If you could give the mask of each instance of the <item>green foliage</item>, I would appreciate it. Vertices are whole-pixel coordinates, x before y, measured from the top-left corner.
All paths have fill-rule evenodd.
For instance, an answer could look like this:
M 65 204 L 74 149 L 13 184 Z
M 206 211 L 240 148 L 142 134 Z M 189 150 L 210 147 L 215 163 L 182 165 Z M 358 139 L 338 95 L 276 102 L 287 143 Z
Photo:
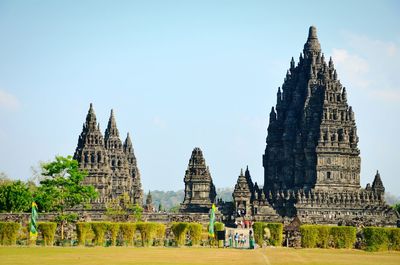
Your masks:
M 162 225 L 162 224 L 151 222 L 138 222 L 136 225 L 137 230 L 141 233 L 142 246 L 147 247 L 152 245 L 154 237 L 155 238 L 160 225 L 161 227 Z
M 91 227 L 95 235 L 94 240 L 95 245 L 99 246 L 103 246 L 105 241 L 105 234 L 109 227 L 109 223 L 105 222 L 93 222 L 89 224 L 91 224 Z
M 128 193 L 124 193 L 106 204 L 106 215 L 112 220 L 116 222 L 125 222 L 131 220 L 136 222 L 140 220 L 144 209 L 137 204 L 133 204 L 131 201 Z
M 111 246 L 116 246 L 117 239 L 119 232 L 120 228 L 120 224 L 118 223 L 108 223 L 108 231 L 110 232 Z
M 20 231 L 21 226 L 19 223 L 13 222 L 0 222 L 0 245 L 15 245 L 18 233 L 19 229 Z
M 76 224 L 76 228 L 77 234 L 78 244 L 84 246 L 86 243 L 87 234 L 91 231 L 91 224 L 86 222 L 79 222 Z
M 4 180 L 2 185 L 0 185 L 0 212 L 25 212 L 30 210 L 32 199 L 32 193 L 30 189 L 28 184 L 21 181 L 6 181 Z
M 256 243 L 261 247 L 264 241 L 264 235 L 263 237 L 264 231 L 264 223 L 260 222 L 255 222 L 252 227 L 253 227 L 254 238 Z
M 400 250 L 400 228 L 394 228 L 372 227 L 363 228 L 363 234 L 365 241 L 365 250 L 370 251 L 379 251 L 396 250 Z
M 47 246 L 52 246 L 54 243 L 54 238 L 57 226 L 57 224 L 53 222 L 39 222 L 38 225 L 38 230 L 42 235 L 44 241 L 44 245 Z
M 224 223 L 219 222 L 215 222 L 214 225 L 214 231 L 224 231 L 225 227 Z
M 266 227 L 269 228 L 271 236 L 269 240 L 269 243 L 274 246 L 280 246 L 282 245 L 283 235 L 283 224 L 279 223 L 268 223 L 267 222 Z
M 129 246 L 133 246 L 134 244 L 134 238 L 136 230 L 136 224 L 134 223 L 120 223 L 120 233 L 125 244 L 125 245 Z
M 187 230 L 189 234 L 191 241 L 192 241 L 192 245 L 199 245 L 200 241 L 201 241 L 202 235 L 203 226 L 199 223 L 188 223 L 188 227 Z
M 356 241 L 356 229 L 355 227 L 345 226 L 339 226 L 335 227 L 335 226 L 330 228 L 330 233 L 332 242 L 332 246 L 335 248 L 353 248 L 354 244 Z
M 314 225 L 302 225 L 301 227 L 300 225 L 301 240 L 301 244 L 303 248 L 313 248 L 317 246 L 318 234 L 318 226 Z
M 189 226 L 187 222 L 176 222 L 171 224 L 171 229 L 174 235 L 178 246 L 181 246 L 185 244 L 186 233 Z
M 400 212 L 400 203 L 398 203 L 392 206 L 394 210 L 396 210 L 399 214 Z
M 157 224 L 157 228 L 156 235 L 155 237 L 157 241 L 157 245 L 159 246 L 163 245 L 163 242 L 165 238 L 166 226 L 163 224 Z
M 356 240 L 356 228 L 347 226 L 334 226 L 312 225 L 302 225 L 300 228 L 302 247 L 307 248 L 313 248 L 318 247 L 323 248 L 327 248 L 331 246 L 335 248 L 352 248 Z
M 388 237 L 389 241 L 389 250 L 393 250 L 400 251 L 400 228 L 387 228 Z
M 276 246 L 281 246 L 283 238 L 283 225 L 280 223 L 273 223 L 255 222 L 253 225 L 253 230 L 255 242 L 259 245 L 262 246 L 264 242 L 266 242 L 271 245 Z M 269 230 L 269 238 L 267 234 Z M 268 228 L 268 230 L 265 229 Z
M 325 226 L 321 225 L 320 226 L 316 226 L 317 231 L 318 229 L 318 234 L 316 244 L 317 247 L 322 248 L 328 248 L 330 243 L 330 233 L 331 231 L 329 226 Z
M 59 212 L 63 213 L 65 210 L 81 204 L 84 202 L 97 197 L 97 193 L 92 185 L 82 185 L 82 182 L 87 175 L 87 173 L 80 170 L 77 161 L 73 160 L 71 156 L 65 157 L 57 156 L 53 162 L 47 163 L 42 165 L 42 175 L 47 177 L 39 183 L 42 185 L 39 187 L 36 195 L 38 204 L 40 209 Z

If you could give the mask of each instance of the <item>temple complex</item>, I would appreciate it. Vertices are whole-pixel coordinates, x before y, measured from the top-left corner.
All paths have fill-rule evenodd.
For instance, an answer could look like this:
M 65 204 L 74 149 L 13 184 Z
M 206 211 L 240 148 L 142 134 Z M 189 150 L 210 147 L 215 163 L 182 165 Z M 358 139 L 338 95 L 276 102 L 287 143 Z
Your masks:
M 283 218 L 292 218 L 296 216 L 304 223 L 352 224 L 357 223 L 376 225 L 395 225 L 400 216 L 384 202 L 384 187 L 378 171 L 371 187 L 369 183 L 365 189 L 360 187 L 360 155 L 355 117 L 352 107 L 348 105 L 346 88 L 340 82 L 331 57 L 327 63 L 322 52 L 315 27 L 310 27 L 308 37 L 297 65 L 292 57 L 282 88 L 278 88 L 276 106 L 272 108 L 270 113 L 266 148 L 263 156 L 264 178 L 263 190 L 256 188 L 251 189 L 251 183 L 247 183 L 246 191 L 251 202 L 251 217 L 248 213 L 248 199 L 244 201 L 241 193 L 233 193 L 235 202 L 238 200 L 243 202 L 236 205 L 237 210 L 246 207 L 246 216 L 251 219 L 268 221 L 277 217 L 270 211 L 271 207 Z M 240 175 L 237 185 L 245 186 L 244 178 Z M 269 207 L 269 211 L 260 211 L 260 204 Z
M 75 151 L 74 157 L 79 163 L 80 168 L 88 172 L 88 176 L 85 179 L 85 183 L 93 185 L 99 193 L 98 206 L 101 208 L 108 199 L 116 198 L 121 195 L 128 194 L 132 203 L 136 203 L 142 206 L 143 198 L 143 193 L 141 186 L 140 174 L 129 133 L 128 134 L 123 144 L 120 139 L 113 110 L 112 109 L 104 138 L 100 130 L 100 126 L 97 122 L 95 112 L 91 103 L 86 117 L 86 121 L 83 125 L 82 133 L 80 134 L 77 147 Z

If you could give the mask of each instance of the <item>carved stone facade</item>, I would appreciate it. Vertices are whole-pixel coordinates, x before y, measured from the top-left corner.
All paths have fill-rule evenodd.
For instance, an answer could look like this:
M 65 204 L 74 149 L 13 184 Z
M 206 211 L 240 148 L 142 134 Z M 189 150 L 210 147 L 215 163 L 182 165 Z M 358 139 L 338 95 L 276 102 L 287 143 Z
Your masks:
M 303 223 L 358 224 L 395 225 L 399 218 L 398 213 L 392 210 L 384 201 L 384 187 L 379 174 L 376 174 L 372 187 L 368 184 L 364 190 L 360 186 L 360 161 L 357 131 L 353 109 L 347 103 L 347 92 L 340 82 L 331 58 L 326 62 L 319 43 L 315 27 L 310 27 L 308 38 L 297 65 L 292 57 L 282 88 L 278 88 L 276 108 L 272 107 L 268 129 L 266 150 L 263 156 L 264 176 L 264 186 L 262 191 L 256 191 L 257 187 L 247 192 L 247 198 L 250 193 L 254 194 L 251 207 L 254 220 L 262 220 L 269 221 L 276 218 L 276 212 L 283 218 L 291 218 L 298 216 Z M 234 200 L 242 200 L 243 195 L 234 193 Z M 246 182 L 244 178 L 240 176 L 237 184 Z M 237 209 L 242 206 L 238 203 Z
M 211 208 L 213 203 L 215 203 L 216 193 L 215 189 L 208 166 L 206 166 L 205 160 L 202 152 L 200 148 L 194 148 L 191 157 L 189 161 L 188 169 L 186 171 L 184 179 L 185 187 L 185 195 L 184 200 L 180 208 L 180 212 L 189 212 L 208 213 Z
M 129 133 L 123 145 L 120 139 L 113 111 L 111 113 L 104 138 L 100 130 L 100 126 L 97 122 L 92 103 L 89 110 L 75 151 L 74 157 L 79 163 L 81 169 L 87 171 L 89 175 L 85 179 L 85 184 L 90 184 L 94 186 L 99 193 L 99 197 L 98 202 L 117 197 L 122 194 L 127 193 L 133 203 L 143 204 L 143 193 L 141 186 L 140 173 L 138 169 L 133 147 Z

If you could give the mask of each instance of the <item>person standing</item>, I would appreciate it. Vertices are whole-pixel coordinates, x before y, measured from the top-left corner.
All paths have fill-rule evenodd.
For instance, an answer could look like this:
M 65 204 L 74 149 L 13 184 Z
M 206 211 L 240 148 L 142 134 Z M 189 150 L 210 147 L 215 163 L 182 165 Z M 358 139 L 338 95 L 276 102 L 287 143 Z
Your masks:
M 239 235 L 236 231 L 234 238 L 235 242 L 235 248 L 238 248 Z

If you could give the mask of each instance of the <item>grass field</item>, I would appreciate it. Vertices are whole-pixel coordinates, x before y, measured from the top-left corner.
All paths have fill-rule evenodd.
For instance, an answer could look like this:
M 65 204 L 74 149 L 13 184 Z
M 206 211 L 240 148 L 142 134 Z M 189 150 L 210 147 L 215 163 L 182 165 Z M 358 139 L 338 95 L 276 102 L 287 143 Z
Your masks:
M 25 247 L 0 247 L 0 265 L 22 265 L 26 264 L 33 265 L 56 265 L 73 264 L 79 265 L 122 264 L 141 264 L 145 265 L 156 264 L 176 264 L 183 265 L 189 264 L 206 265 L 217 264 L 224 265 L 273 264 L 322 264 L 326 265 L 343 264 L 377 264 L 381 265 L 390 264 L 400 264 L 400 252 L 387 252 L 371 253 L 358 250 L 314 249 L 271 248 L 251 250 L 229 249 L 191 248 L 127 248 L 123 247 L 105 248 L 101 247 L 95 248 L 84 248 L 52 247 L 48 248 L 36 247 L 27 248 Z

